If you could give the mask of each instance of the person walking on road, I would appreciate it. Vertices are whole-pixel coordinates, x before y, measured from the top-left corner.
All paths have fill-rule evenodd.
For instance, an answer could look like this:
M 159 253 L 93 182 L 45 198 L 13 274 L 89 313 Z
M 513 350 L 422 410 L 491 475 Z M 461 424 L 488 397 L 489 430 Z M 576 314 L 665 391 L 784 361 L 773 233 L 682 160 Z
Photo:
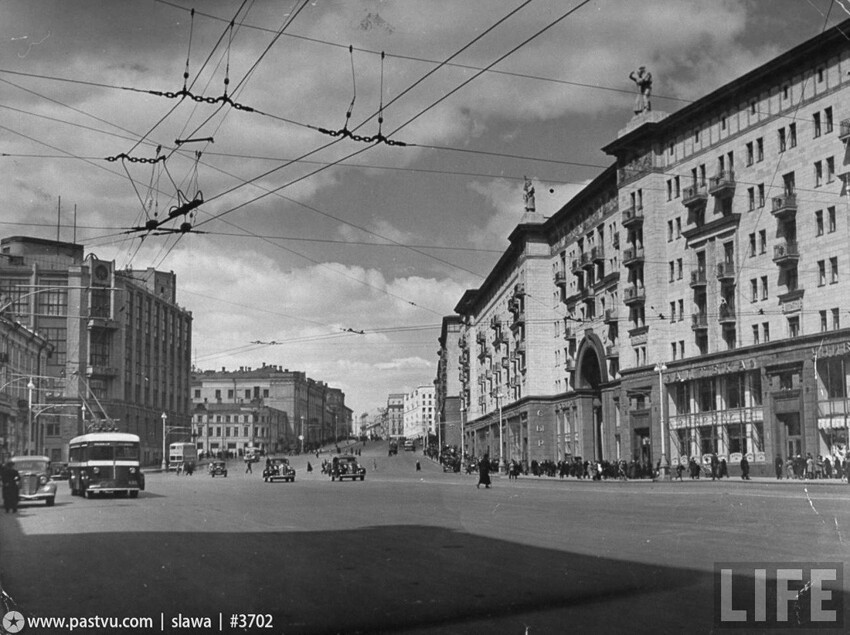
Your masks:
M 745 454 L 741 459 L 740 464 L 741 472 L 741 476 L 742 480 L 750 480 L 749 473 L 750 469 L 748 460 Z
M 476 487 L 479 488 L 483 484 L 486 489 L 490 487 L 491 482 L 489 474 L 490 472 L 490 460 L 489 455 L 485 455 L 479 463 L 479 480 Z
M 251 473 L 252 475 L 252 461 L 247 459 L 246 464 L 246 468 L 245 473 L 247 474 Z
M 11 461 L 0 469 L 0 482 L 2 482 L 2 495 L 4 507 L 6 513 L 11 512 L 16 513 L 18 508 L 19 496 L 20 476 L 18 472 Z
M 421 465 L 419 460 L 417 460 L 415 465 L 416 469 L 417 472 L 421 471 Z

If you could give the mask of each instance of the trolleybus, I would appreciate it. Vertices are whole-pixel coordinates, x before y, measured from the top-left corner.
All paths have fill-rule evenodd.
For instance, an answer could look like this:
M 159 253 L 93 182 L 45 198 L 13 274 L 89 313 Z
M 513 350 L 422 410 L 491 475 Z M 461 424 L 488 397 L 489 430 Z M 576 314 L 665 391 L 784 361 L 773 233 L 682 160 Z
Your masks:
M 145 485 L 144 476 L 140 469 L 140 440 L 137 435 L 114 432 L 93 432 L 73 438 L 69 445 L 69 483 L 72 495 L 91 497 L 95 493 L 117 493 L 135 498 Z

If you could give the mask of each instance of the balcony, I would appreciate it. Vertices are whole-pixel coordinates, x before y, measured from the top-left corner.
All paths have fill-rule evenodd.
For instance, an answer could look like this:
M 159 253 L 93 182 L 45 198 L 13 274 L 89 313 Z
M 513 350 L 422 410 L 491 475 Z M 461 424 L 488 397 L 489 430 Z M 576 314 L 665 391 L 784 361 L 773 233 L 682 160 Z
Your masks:
M 490 322 L 490 328 L 494 330 L 499 330 L 501 327 L 501 320 L 499 316 L 493 316 L 491 317 Z
M 626 305 L 631 305 L 645 302 L 645 291 L 643 287 L 632 286 L 624 288 L 624 301 Z
M 555 284 L 559 287 L 566 287 L 566 272 L 562 270 L 556 270 L 554 274 L 554 280 Z
M 119 371 L 117 368 L 101 365 L 87 365 L 86 374 L 89 377 L 113 377 L 118 375 Z
M 584 269 L 592 268 L 594 265 L 593 259 L 591 257 L 591 252 L 584 252 L 581 256 L 581 267 Z
M 523 282 L 519 282 L 514 285 L 514 295 L 517 296 L 524 296 L 525 294 L 525 285 Z
M 682 192 L 682 203 L 687 207 L 703 204 L 707 201 L 708 195 L 708 188 L 706 183 L 704 180 L 700 180 L 684 188 Z
M 708 317 L 706 313 L 702 312 L 703 313 L 692 314 L 692 330 L 697 331 L 707 330 L 708 326 Z
M 797 210 L 797 203 L 796 194 L 793 193 L 780 196 L 773 197 L 772 201 L 771 212 L 776 218 L 783 220 L 795 217 Z
M 789 241 L 785 240 L 774 246 L 773 260 L 777 265 L 784 266 L 789 266 L 796 265 L 799 260 L 799 253 L 797 243 L 794 241 Z
M 564 337 L 566 341 L 576 340 L 577 334 L 573 327 L 569 326 L 570 325 L 565 325 Z
M 845 119 L 840 122 L 839 127 L 839 139 L 843 142 L 850 140 L 850 119 Z
M 710 195 L 718 197 L 728 197 L 733 195 L 735 188 L 735 179 L 733 170 L 722 170 L 710 179 L 708 189 Z
M 733 263 L 729 262 L 722 262 L 717 264 L 716 269 L 716 276 L 719 281 L 724 282 L 734 282 L 736 275 Z
M 606 358 L 610 359 L 619 357 L 619 346 L 612 344 L 606 346 L 605 351 Z
M 118 321 L 107 317 L 95 316 L 90 316 L 87 323 L 87 327 L 89 330 L 94 329 L 106 329 L 113 330 L 118 329 L 120 325 Z
M 623 227 L 638 226 L 642 224 L 644 219 L 643 214 L 643 207 L 633 207 L 623 211 L 621 223 Z
M 507 369 L 510 367 L 510 361 L 507 357 L 503 357 L 500 362 L 502 368 Z
M 623 265 L 628 267 L 636 265 L 643 264 L 644 260 L 644 247 L 630 247 L 623 250 L 623 255 L 622 259 Z
M 604 262 L 605 256 L 603 247 L 598 246 L 592 248 L 590 252 L 590 257 L 593 262 Z
M 620 245 L 620 234 L 619 232 L 615 232 L 612 237 L 612 245 L 614 249 L 619 249 Z
M 580 273 L 581 269 L 581 258 L 580 257 L 572 259 L 571 264 L 571 271 L 574 275 Z
M 705 287 L 707 283 L 707 279 L 706 270 L 703 268 L 698 268 L 698 269 L 691 271 L 690 287 L 695 288 Z
M 576 363 L 574 358 L 570 357 L 566 357 L 565 360 L 564 365 L 564 369 L 568 371 L 574 371 L 575 369 L 575 365 Z
M 605 310 L 603 320 L 604 323 L 609 325 L 613 324 L 616 325 L 618 321 L 618 313 L 617 309 L 610 308 Z
M 734 303 L 721 303 L 719 310 L 719 316 L 718 320 L 721 325 L 726 326 L 734 326 L 736 322 L 736 317 Z
M 525 316 L 524 311 L 517 311 L 514 315 L 514 319 L 510 326 L 511 330 L 514 331 L 518 329 L 522 325 L 525 323 Z

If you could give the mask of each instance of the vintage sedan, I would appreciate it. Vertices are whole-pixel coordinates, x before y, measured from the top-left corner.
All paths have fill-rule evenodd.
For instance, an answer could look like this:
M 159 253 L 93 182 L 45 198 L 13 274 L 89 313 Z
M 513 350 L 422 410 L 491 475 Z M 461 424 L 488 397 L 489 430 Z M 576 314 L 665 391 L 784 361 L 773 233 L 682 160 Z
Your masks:
M 360 465 L 356 457 L 351 455 L 338 456 L 333 458 L 330 471 L 331 481 L 349 479 L 354 480 L 358 479 L 363 481 L 365 478 L 366 469 Z
M 21 501 L 44 500 L 47 506 L 54 506 L 57 486 L 51 477 L 51 463 L 49 458 L 45 456 L 30 455 L 32 456 L 18 456 L 12 457 L 11 461 L 20 476 L 20 489 L 19 496 Z
M 227 465 L 225 461 L 216 459 L 211 461 L 208 468 L 210 476 L 213 477 L 217 476 L 222 476 L 226 478 L 228 474 Z
M 266 482 L 274 482 L 280 480 L 290 482 L 294 482 L 295 478 L 295 471 L 290 465 L 288 459 L 284 458 L 272 458 L 267 461 L 266 466 L 263 472 L 263 480 Z

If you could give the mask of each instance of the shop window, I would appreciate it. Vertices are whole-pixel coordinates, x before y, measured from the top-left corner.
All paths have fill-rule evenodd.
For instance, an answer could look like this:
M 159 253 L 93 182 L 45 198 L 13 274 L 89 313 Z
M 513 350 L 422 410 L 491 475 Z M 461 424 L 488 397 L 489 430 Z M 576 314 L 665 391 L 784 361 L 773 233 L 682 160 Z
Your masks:
M 708 378 L 699 380 L 697 386 L 697 392 L 699 412 L 708 412 L 716 410 L 715 385 L 713 378 Z
M 701 455 L 711 454 L 715 454 L 717 449 L 717 441 L 714 426 L 700 426 L 698 429 L 700 449 Z

